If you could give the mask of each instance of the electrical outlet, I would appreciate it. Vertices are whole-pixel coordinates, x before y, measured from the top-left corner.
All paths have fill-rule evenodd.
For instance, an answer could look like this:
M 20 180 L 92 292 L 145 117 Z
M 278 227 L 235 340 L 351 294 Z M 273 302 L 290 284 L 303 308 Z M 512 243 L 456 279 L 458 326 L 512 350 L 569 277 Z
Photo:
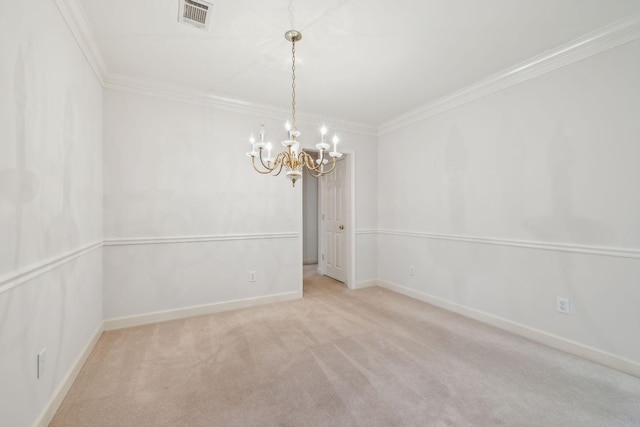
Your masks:
M 39 379 L 43 377 L 46 371 L 46 348 L 44 348 L 38 353 L 37 358 L 37 378 Z
M 256 282 L 256 271 L 250 271 L 249 274 L 249 282 Z
M 411 276 L 415 276 L 415 267 L 414 265 L 410 265 L 409 268 L 409 275 Z
M 557 297 L 557 311 L 564 314 L 571 314 L 571 310 L 570 301 L 568 298 L 565 298 Z

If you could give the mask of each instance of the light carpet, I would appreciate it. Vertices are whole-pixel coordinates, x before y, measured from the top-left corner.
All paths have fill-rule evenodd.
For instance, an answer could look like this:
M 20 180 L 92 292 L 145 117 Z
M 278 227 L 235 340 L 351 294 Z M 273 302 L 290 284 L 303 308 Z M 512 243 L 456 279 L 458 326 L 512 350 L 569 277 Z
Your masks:
M 301 300 L 113 331 L 104 333 L 54 418 L 50 426 L 489 426 L 640 426 L 640 379 L 630 376 L 378 287 L 349 292 L 342 284 L 321 276 L 305 277 L 305 298 Z

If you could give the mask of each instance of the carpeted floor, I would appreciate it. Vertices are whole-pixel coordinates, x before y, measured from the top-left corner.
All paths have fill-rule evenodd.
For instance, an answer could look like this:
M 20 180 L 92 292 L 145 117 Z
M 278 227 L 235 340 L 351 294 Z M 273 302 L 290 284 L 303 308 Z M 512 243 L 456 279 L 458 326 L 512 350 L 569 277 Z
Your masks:
M 496 426 L 640 426 L 640 380 L 378 287 L 352 291 L 331 279 L 310 275 L 306 271 L 303 300 L 107 332 L 103 335 L 50 425 L 55 426 Z

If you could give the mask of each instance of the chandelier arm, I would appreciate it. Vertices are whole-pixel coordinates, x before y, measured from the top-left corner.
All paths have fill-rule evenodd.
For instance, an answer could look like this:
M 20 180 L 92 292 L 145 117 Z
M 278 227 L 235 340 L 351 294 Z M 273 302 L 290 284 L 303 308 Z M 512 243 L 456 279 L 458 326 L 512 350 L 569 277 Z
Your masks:
M 312 167 L 313 158 L 306 152 L 305 151 L 301 151 L 298 155 L 298 160 L 302 163 L 304 163 L 307 168 Z
M 310 175 L 316 178 L 318 178 L 326 174 L 324 173 L 326 172 L 317 173 L 317 174 L 313 172 L 314 171 L 309 169 L 308 171 Z
M 334 158 L 332 166 L 329 170 L 324 171 L 320 171 L 318 168 L 309 169 L 309 173 L 314 177 L 318 178 L 322 176 L 326 175 L 330 173 L 335 169 L 336 165 L 336 158 Z M 317 171 L 319 173 L 313 173 Z
M 271 172 L 277 168 L 277 165 L 275 161 L 272 167 L 270 167 L 264 163 L 262 156 L 262 149 L 260 149 L 259 158 L 260 158 L 260 162 L 262 166 L 263 167 L 270 172 Z
M 310 171 L 321 172 L 321 165 L 313 165 L 313 159 L 311 164 L 307 164 L 307 167 Z
M 280 174 L 282 171 L 284 165 L 282 164 L 281 163 L 279 169 L 277 173 L 273 174 L 273 176 L 277 176 L 280 175 Z
M 273 176 L 277 176 L 281 173 L 285 163 L 287 157 L 287 153 L 285 152 L 281 152 L 276 158 L 275 162 L 274 163 L 274 171 L 278 166 L 279 163 L 279 168 L 277 173 L 273 174 Z
M 326 172 L 321 171 L 321 165 L 319 164 L 315 165 L 315 160 L 312 156 L 307 153 L 304 154 L 308 155 L 306 157 L 306 161 L 307 159 L 306 165 L 309 170 L 310 171 L 314 171 L 320 173 L 320 176 L 324 174 Z
M 316 165 L 318 166 L 313 165 L 313 158 L 309 155 L 307 153 L 308 159 L 309 160 L 311 160 L 311 164 L 307 163 L 307 167 L 310 173 L 315 177 L 323 176 L 324 175 L 329 173 L 335 169 L 337 159 L 334 156 L 332 167 L 328 170 L 324 171 L 320 169 L 321 165 Z M 312 173 L 316 171 L 317 175 Z
M 272 173 L 272 170 L 268 169 L 265 171 L 263 171 L 257 168 L 255 162 L 255 157 L 252 157 L 252 165 L 255 171 L 261 174 L 266 175 Z
M 299 158 L 304 167 L 306 167 L 311 175 L 317 177 L 320 175 L 316 175 L 311 172 L 316 171 L 320 172 L 319 171 L 314 165 L 314 161 L 313 157 L 306 152 L 302 151 L 299 155 Z
M 337 161 L 337 160 L 334 156 L 333 161 L 333 163 L 330 169 L 325 171 L 319 172 L 320 175 L 319 176 L 325 175 L 330 173 L 335 169 Z M 315 171 L 319 171 L 316 167 L 314 170 Z

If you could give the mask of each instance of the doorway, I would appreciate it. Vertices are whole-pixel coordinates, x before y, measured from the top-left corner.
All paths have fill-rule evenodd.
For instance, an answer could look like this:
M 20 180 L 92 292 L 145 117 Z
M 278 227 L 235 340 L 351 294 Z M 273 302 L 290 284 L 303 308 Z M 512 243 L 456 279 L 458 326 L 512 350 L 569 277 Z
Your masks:
M 313 265 L 317 265 L 317 275 L 334 278 L 350 288 L 355 284 L 353 277 L 354 269 L 354 231 L 355 219 L 353 205 L 354 191 L 355 187 L 353 169 L 354 153 L 347 153 L 338 163 L 335 169 L 332 173 L 320 178 L 311 177 L 306 170 L 303 178 L 302 213 L 302 258 L 304 266 L 304 272 L 303 276 L 308 277 Z

